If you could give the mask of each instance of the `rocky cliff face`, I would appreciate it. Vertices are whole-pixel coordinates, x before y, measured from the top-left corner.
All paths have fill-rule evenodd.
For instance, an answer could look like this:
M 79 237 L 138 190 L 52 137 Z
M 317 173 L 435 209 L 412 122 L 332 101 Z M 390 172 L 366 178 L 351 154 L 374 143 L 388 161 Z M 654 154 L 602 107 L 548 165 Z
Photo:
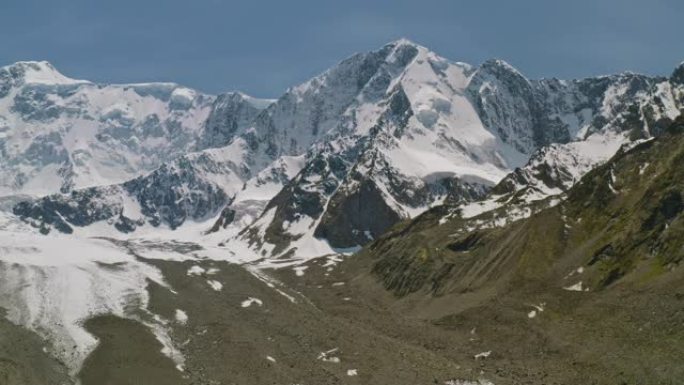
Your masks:
M 681 85 L 671 79 L 648 79 L 638 75 L 626 74 L 601 78 L 592 86 L 589 79 L 578 82 L 578 89 L 591 90 L 590 94 L 603 96 L 594 96 L 594 100 L 598 102 L 595 115 L 579 133 L 583 135 L 583 140 L 577 140 L 566 143 L 556 143 L 543 147 L 533 154 L 525 166 L 517 169 L 502 180 L 494 190 L 495 194 L 523 194 L 529 197 L 533 194 L 540 198 L 568 190 L 585 174 L 601 163 L 605 162 L 623 146 L 629 147 L 635 141 L 644 140 L 661 134 L 682 112 L 684 106 L 680 97 L 684 89 Z M 615 90 L 624 90 L 621 95 Z
M 274 101 L 270 100 L 256 99 L 244 94 L 237 92 L 233 92 L 220 95 L 215 99 L 211 107 L 211 111 L 203 125 L 198 144 L 198 149 L 223 147 L 232 143 L 237 136 L 246 134 L 247 130 L 251 128 L 258 115 Z

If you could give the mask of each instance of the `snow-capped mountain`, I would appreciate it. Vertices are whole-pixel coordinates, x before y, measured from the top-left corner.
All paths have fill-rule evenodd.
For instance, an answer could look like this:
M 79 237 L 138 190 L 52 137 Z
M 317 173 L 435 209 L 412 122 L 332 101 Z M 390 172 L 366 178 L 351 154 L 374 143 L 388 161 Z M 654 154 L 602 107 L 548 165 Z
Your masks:
M 562 167 L 550 177 L 564 177 L 528 199 L 538 199 L 561 192 L 599 163 L 608 159 L 625 143 L 636 138 L 624 129 L 631 105 L 639 105 L 643 110 L 659 99 L 667 106 L 655 115 L 655 119 L 675 117 L 681 107 L 675 103 L 676 93 L 666 92 L 670 81 L 632 74 L 625 74 L 570 81 L 552 79 L 530 80 L 502 60 L 489 60 L 477 68 L 461 63 L 453 63 L 409 41 L 399 40 L 372 54 L 385 59 L 344 114 L 342 122 L 309 152 L 307 166 L 267 207 L 262 217 L 243 233 L 244 238 L 274 255 L 299 255 L 308 250 L 320 253 L 319 240 L 324 238 L 334 248 L 347 248 L 362 245 L 378 236 L 399 220 L 413 216 L 435 204 L 473 200 L 481 197 L 506 174 L 517 169 L 508 179 L 515 179 L 517 174 L 526 173 L 525 183 L 511 184 L 512 190 L 547 182 L 543 175 L 528 171 L 535 168 Z M 316 84 L 326 81 L 324 75 Z M 653 134 L 646 129 L 645 136 Z
M 656 135 L 663 120 L 675 117 L 681 108 L 682 88 L 677 72 L 668 80 L 629 73 L 568 81 L 553 79 L 531 80 L 502 60 L 490 60 L 477 67 L 445 59 L 425 48 L 402 38 L 377 50 L 352 56 L 322 74 L 290 90 L 275 101 L 255 99 L 236 92 L 215 98 L 199 95 L 179 113 L 169 95 L 170 120 L 180 114 L 204 118 L 189 129 L 194 135 L 162 156 L 177 159 L 145 173 L 127 181 L 21 203 L 13 211 L 45 232 L 54 227 L 61 231 L 106 220 L 121 231 L 133 231 L 141 225 L 179 227 L 187 220 L 207 221 L 206 229 L 229 237 L 228 244 L 246 242 L 264 256 L 317 254 L 356 247 L 371 241 L 400 220 L 414 216 L 437 204 L 475 201 L 483 197 L 495 186 L 495 194 L 512 194 L 524 189 L 534 191 L 527 199 L 537 199 L 564 191 L 585 173 L 614 154 L 624 143 Z M 73 81 L 77 90 L 99 86 Z M 108 86 L 103 89 L 118 89 L 143 86 Z
M 277 100 L 256 99 L 236 91 L 213 97 L 170 83 L 103 85 L 67 78 L 46 62 L 21 62 L 0 69 L 0 303 L 13 323 L 30 328 L 53 345 L 41 349 L 59 358 L 74 375 L 98 343 L 84 328 L 84 321 L 96 315 L 111 314 L 144 322 L 182 373 L 183 357 L 170 331 L 174 325 L 186 325 L 188 314 L 171 306 L 167 315 L 148 307 L 156 284 L 178 298 L 192 285 L 205 294 L 223 289 L 213 262 L 248 263 L 248 275 L 294 304 L 296 299 L 258 269 L 289 266 L 299 275 L 321 269 L 307 259 L 325 255 L 325 278 L 342 255 L 378 239 L 367 250 L 381 254 L 373 273 L 383 277 L 388 289 L 410 291 L 430 282 L 440 282 L 458 269 L 432 270 L 431 260 L 447 256 L 489 255 L 489 249 L 475 250 L 483 241 L 480 231 L 492 227 L 501 228 L 555 205 L 552 223 L 558 234 L 567 234 L 582 218 L 567 222 L 565 207 L 585 212 L 584 197 L 615 197 L 619 214 L 625 206 L 617 192 L 630 190 L 625 180 L 640 180 L 649 163 L 610 161 L 607 167 L 597 167 L 621 151 L 631 157 L 654 142 L 666 149 L 667 135 L 654 141 L 684 109 L 684 62 L 668 79 L 627 73 L 579 80 L 529 79 L 502 60 L 490 60 L 478 66 L 448 60 L 415 43 L 401 39 L 368 53 L 356 54 L 309 81 L 292 88 Z M 657 225 L 667 226 L 682 207 L 680 195 L 664 194 L 644 207 Z M 582 195 L 575 183 L 592 170 L 601 171 L 584 186 L 601 194 Z M 180 264 L 176 273 L 163 277 L 157 258 Z M 199 284 L 168 286 L 164 279 L 177 276 L 201 280 Z M 190 313 L 194 338 L 204 334 L 206 321 Z M 508 231 L 491 238 L 505 242 L 526 243 Z M 548 225 L 543 222 L 525 231 L 538 237 Z M 668 164 L 677 162 L 649 154 L 647 160 Z M 237 286 L 228 297 L 221 292 L 219 307 L 243 287 Z M 393 228 L 399 221 L 418 216 L 417 220 Z M 264 301 L 270 319 L 276 308 Z M 433 238 L 443 242 L 438 249 L 431 243 Z M 614 172 L 610 164 L 627 164 Z M 339 289 L 338 281 L 325 281 Z M 206 270 L 195 263 L 208 262 Z
M 245 134 L 252 125 L 258 115 L 271 104 L 275 102 L 274 100 L 262 99 L 258 99 L 239 92 L 233 92 L 220 95 L 214 100 L 211 111 L 203 124 L 201 134 L 197 144 L 198 149 L 222 147 L 232 143 L 235 138 L 241 134 Z
M 235 122 L 252 119 L 264 106 L 265 102 L 236 93 L 222 95 L 217 98 L 171 83 L 156 83 L 113 85 L 104 85 L 67 78 L 46 62 L 20 62 L 0 69 L 0 196 L 23 194 L 36 196 L 94 186 L 121 183 L 153 170 L 165 163 L 194 150 L 224 145 L 212 132 L 216 121 L 208 118 L 220 111 L 222 115 L 232 116 Z M 222 120 L 221 124 L 237 124 Z
M 566 191 L 585 174 L 600 164 L 611 158 L 619 149 L 630 146 L 632 142 L 650 138 L 661 134 L 684 109 L 684 84 L 676 79 L 684 66 L 680 65 L 669 78 L 649 78 L 629 73 L 598 78 L 595 85 L 590 84 L 590 78 L 570 83 L 575 90 L 592 89 L 591 95 L 604 95 L 600 101 L 600 108 L 593 116 L 591 120 L 578 127 L 576 140 L 565 143 L 554 143 L 543 147 L 533 154 L 525 166 L 517 169 L 501 181 L 493 191 L 497 195 L 516 195 L 520 198 L 530 199 L 541 198 Z
M 229 152 L 224 149 L 212 149 L 179 157 L 175 161 L 161 166 L 152 172 L 120 184 L 75 190 L 68 194 L 53 194 L 34 201 L 25 201 L 14 207 L 14 213 L 23 218 L 40 218 L 40 223 L 35 224 L 44 232 L 48 232 L 52 226 L 60 231 L 69 233 L 73 231 L 72 226 L 87 226 L 100 221 L 110 221 L 119 231 L 130 232 L 147 222 L 154 226 L 165 225 L 174 230 L 188 219 L 200 220 L 212 216 L 228 202 L 231 192 L 230 187 L 238 188 L 242 183 L 236 163 L 240 160 L 233 161 Z
M 244 143 L 237 141 L 227 147 L 209 149 L 181 156 L 149 173 L 122 183 L 75 190 L 67 194 L 52 194 L 38 199 L 21 201 L 12 208 L 14 213 L 44 233 L 49 233 L 53 228 L 63 233 L 72 233 L 74 226 L 80 227 L 89 226 L 99 222 L 106 222 L 122 233 L 129 233 L 144 225 L 167 228 L 174 230 L 189 220 L 199 222 L 213 220 L 220 211 L 235 212 L 234 207 L 241 207 L 237 220 L 246 214 L 256 216 L 268 201 L 301 167 L 296 160 L 280 159 L 249 180 L 244 177 Z M 224 213 L 222 225 L 226 226 Z M 230 203 L 232 207 L 224 207 Z

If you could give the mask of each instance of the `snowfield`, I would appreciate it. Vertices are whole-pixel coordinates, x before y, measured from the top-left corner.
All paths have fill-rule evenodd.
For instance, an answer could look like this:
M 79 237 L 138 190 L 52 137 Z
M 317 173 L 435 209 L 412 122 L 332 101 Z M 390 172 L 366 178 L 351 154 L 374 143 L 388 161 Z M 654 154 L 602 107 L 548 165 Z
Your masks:
M 0 214 L 0 307 L 7 309 L 6 319 L 35 331 L 51 343 L 51 352 L 66 364 L 73 374 L 77 373 L 83 361 L 97 344 L 97 340 L 83 328 L 83 321 L 97 315 L 108 314 L 137 319 L 153 319 L 152 323 L 145 321 L 158 339 L 165 346 L 164 353 L 182 365 L 182 358 L 168 336 L 166 323 L 156 317 L 142 317 L 149 314 L 147 307 L 148 299 L 147 280 L 151 280 L 173 291 L 165 282 L 161 272 L 156 268 L 139 260 L 137 256 L 148 258 L 181 261 L 189 259 L 216 259 L 239 263 L 257 259 L 258 255 L 235 257 L 225 249 L 211 248 L 188 253 L 177 247 L 191 242 L 180 242 L 177 234 L 158 233 L 153 239 L 109 238 L 104 235 L 121 235 L 101 233 L 98 237 L 92 228 L 75 235 L 54 234 L 42 235 L 9 215 Z M 175 319 L 180 323 L 187 323 L 187 314 L 178 309 Z M 193 266 L 187 274 L 201 274 L 205 272 L 198 266 Z M 209 286 L 219 291 L 223 284 L 209 279 Z
M 165 285 L 160 272 L 149 265 L 137 261 L 135 257 L 107 241 L 63 236 L 43 236 L 30 233 L 0 232 L 0 305 L 7 310 L 7 318 L 16 324 L 25 326 L 39 333 L 51 343 L 53 353 L 63 361 L 73 373 L 77 372 L 82 362 L 97 344 L 97 340 L 83 329 L 82 323 L 92 316 L 109 313 L 124 317 L 136 317 L 135 311 L 145 311 L 148 299 L 146 279 Z

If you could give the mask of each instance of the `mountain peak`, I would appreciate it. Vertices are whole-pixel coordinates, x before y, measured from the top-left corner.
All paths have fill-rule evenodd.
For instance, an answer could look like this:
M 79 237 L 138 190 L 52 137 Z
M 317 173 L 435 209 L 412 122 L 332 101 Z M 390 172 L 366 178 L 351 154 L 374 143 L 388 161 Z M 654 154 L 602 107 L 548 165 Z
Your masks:
M 671 76 L 672 83 L 673 82 L 679 84 L 683 84 L 684 86 L 684 61 L 682 61 L 674 70 Z
M 392 47 L 396 50 L 402 48 L 408 48 L 408 47 L 427 52 L 431 51 L 429 49 L 409 39 L 403 37 L 392 41 L 384 45 L 384 47 Z
M 522 75 L 516 68 L 504 60 L 495 58 L 493 59 L 489 59 L 482 63 L 481 68 L 487 68 L 498 69 L 503 70 L 507 72 L 512 72 L 517 74 Z
M 272 104 L 277 101 L 277 99 L 259 98 L 252 96 L 240 91 L 236 91 L 229 93 L 247 102 L 254 107 L 261 110 L 266 108 Z
M 34 84 L 57 85 L 86 83 L 88 81 L 72 79 L 60 73 L 49 61 L 20 61 L 1 68 L 0 71 L 7 71 L 17 78 L 21 78 L 25 84 Z
M 398 39 L 397 39 L 386 44 L 387 45 L 395 45 L 393 46 L 407 45 L 418 46 L 418 44 L 414 42 L 409 39 L 403 37 Z

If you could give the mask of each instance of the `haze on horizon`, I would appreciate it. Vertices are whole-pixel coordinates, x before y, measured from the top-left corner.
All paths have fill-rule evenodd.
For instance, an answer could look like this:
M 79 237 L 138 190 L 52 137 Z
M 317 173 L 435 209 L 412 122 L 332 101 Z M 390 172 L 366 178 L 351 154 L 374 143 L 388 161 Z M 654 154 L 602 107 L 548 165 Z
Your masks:
M 343 2 L 258 0 L 242 2 L 224 0 L 166 1 L 160 7 L 158 2 L 126 0 L 103 3 L 84 0 L 51 1 L 45 0 L 7 0 L 0 4 L 3 22 L 0 26 L 0 66 L 23 60 L 48 60 L 67 76 L 105 83 L 172 81 L 210 93 L 239 90 L 258 97 L 277 97 L 287 88 L 306 80 L 354 53 L 378 48 L 389 41 L 404 37 L 423 45 L 449 59 L 476 64 L 491 58 L 502 58 L 531 78 L 548 77 L 573 78 L 627 71 L 668 76 L 673 68 L 684 59 L 684 42 L 681 38 L 679 16 L 684 12 L 684 2 L 673 0 L 638 1 L 634 0 L 575 1 L 558 3 L 540 0 L 469 2 L 438 0 L 413 1 L 399 0 L 391 2 L 352 0 Z

